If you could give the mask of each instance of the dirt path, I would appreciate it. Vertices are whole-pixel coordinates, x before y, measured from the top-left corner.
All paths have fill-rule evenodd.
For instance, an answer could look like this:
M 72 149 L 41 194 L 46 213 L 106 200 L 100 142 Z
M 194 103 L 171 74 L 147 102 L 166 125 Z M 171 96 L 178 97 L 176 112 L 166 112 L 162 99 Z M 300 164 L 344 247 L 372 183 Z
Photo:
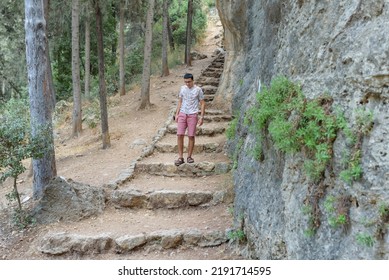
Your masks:
M 76 222 L 57 223 L 37 226 L 26 231 L 6 230 L 10 228 L 5 220 L 5 216 L 0 217 L 4 226 L 0 230 L 0 259 L 88 258 L 99 259 L 198 259 L 203 258 L 212 259 L 239 258 L 225 243 L 225 230 L 232 226 L 232 217 L 229 211 L 231 200 L 231 180 L 225 166 L 217 163 L 229 162 L 221 148 L 208 152 L 197 151 L 196 165 L 174 169 L 173 162 L 176 156 L 174 151 L 175 139 L 174 133 L 167 133 L 159 142 L 160 146 L 155 149 L 152 155 L 140 161 L 134 178 L 112 192 L 118 192 L 107 198 L 108 202 L 107 207 L 101 215 Z M 213 53 L 220 44 L 221 24 L 210 20 L 206 38 L 196 50 L 207 55 L 206 59 L 193 61 L 193 67 L 180 66 L 171 70 L 168 77 L 151 76 L 151 96 L 152 109 L 145 111 L 137 111 L 140 98 L 140 88 L 131 88 L 124 97 L 114 96 L 109 99 L 109 125 L 112 147 L 105 150 L 101 149 L 99 128 L 90 129 L 85 126 L 81 137 L 74 139 L 70 137 L 71 129 L 70 124 L 71 108 L 63 114 L 67 124 L 59 124 L 55 130 L 57 169 L 59 175 L 77 182 L 99 187 L 113 186 L 127 171 L 130 165 L 143 154 L 145 148 L 150 147 L 154 138 L 169 119 L 169 114 L 175 107 L 179 88 L 182 83 L 182 75 L 186 72 L 192 72 L 196 80 L 213 59 Z M 102 238 L 92 237 L 101 234 L 106 234 L 108 239 L 104 239 L 104 250 L 98 250 L 98 254 L 93 249 L 82 251 L 73 247 L 84 245 L 73 245 L 65 254 L 42 254 L 42 237 L 53 234 L 64 233 L 74 236 L 93 239 L 94 244 Z M 141 192 L 145 197 L 144 207 L 137 209 L 130 209 L 111 198 L 126 193 L 127 190 Z M 144 234 L 143 250 L 132 250 L 130 254 L 117 254 L 118 246 L 123 237 Z M 225 140 L 223 133 L 213 137 L 205 135 L 198 137 L 197 146 L 207 149 L 211 146 L 222 147 Z M 31 200 L 31 178 L 24 174 L 18 187 L 29 204 Z M 5 194 L 9 192 L 11 187 L 8 181 L 0 190 L 0 207 L 6 208 Z M 208 124 L 203 125 L 211 131 L 215 127 L 225 128 L 227 122 L 216 121 L 209 117 Z M 165 246 L 168 238 L 177 238 L 179 246 Z M 207 171 L 212 163 L 218 171 L 216 175 Z M 214 235 L 223 240 L 214 246 Z M 149 166 L 158 162 L 163 170 L 158 171 L 155 166 Z M 209 200 L 205 201 L 196 202 L 201 197 Z M 109 247 L 111 243 L 116 245 L 116 249 Z M 199 238 L 194 244 L 193 235 Z M 173 230 L 173 235 L 164 236 Z M 54 242 L 49 237 L 47 243 Z M 172 146 L 173 151 L 165 150 Z

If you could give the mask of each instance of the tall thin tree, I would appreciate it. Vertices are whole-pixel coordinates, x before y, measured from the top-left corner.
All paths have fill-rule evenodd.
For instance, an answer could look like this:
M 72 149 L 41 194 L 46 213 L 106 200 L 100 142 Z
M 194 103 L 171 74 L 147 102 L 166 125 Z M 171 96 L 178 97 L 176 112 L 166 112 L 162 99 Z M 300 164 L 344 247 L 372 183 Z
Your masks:
M 103 149 L 109 148 L 111 144 L 110 145 L 110 140 L 108 124 L 107 96 L 106 95 L 105 71 L 104 64 L 104 53 L 103 36 L 102 15 L 99 0 L 94 0 L 96 19 L 97 46 L 98 54 L 99 81 L 99 91 L 100 103 L 101 119 L 102 137 Z
M 142 76 L 141 101 L 139 109 L 146 109 L 151 106 L 150 99 L 150 87 L 151 65 L 152 39 L 153 18 L 154 14 L 154 10 L 155 0 L 148 0 L 149 5 L 147 13 L 145 38 L 144 53 L 143 73 Z
M 33 159 L 33 170 L 34 174 L 33 181 L 33 196 L 37 199 L 43 196 L 44 189 L 51 179 L 56 176 L 56 169 L 54 143 L 52 129 L 52 96 L 49 88 L 49 84 L 47 72 L 46 39 L 46 26 L 44 18 L 44 9 L 42 0 L 25 0 L 25 25 L 26 47 L 26 56 L 28 79 L 28 88 L 30 100 L 31 128 L 33 137 L 37 137 L 42 130 L 42 128 L 47 129 L 47 147 L 42 158 L 37 159 Z
M 52 104 L 54 110 L 56 103 L 56 97 L 53 79 L 51 64 L 50 51 L 49 45 L 49 41 L 46 37 L 46 47 L 47 67 L 47 72 L 50 90 L 52 97 Z M 49 13 L 50 7 L 50 0 L 44 0 L 44 15 L 46 23 L 46 35 L 49 31 L 48 26 Z
M 190 52 L 191 52 L 192 32 L 192 28 L 193 8 L 193 0 L 188 0 L 187 22 L 186 35 L 186 39 L 185 58 L 185 63 L 187 66 L 191 66 L 191 57 Z
M 90 33 L 90 25 L 89 6 L 88 2 L 86 2 L 86 7 L 85 28 L 85 54 L 84 75 L 84 93 L 85 97 L 89 98 L 90 92 L 90 44 L 91 46 L 90 41 L 91 40 Z
M 125 12 L 124 14 L 125 8 L 125 0 L 121 0 L 120 3 L 120 8 L 119 15 L 120 13 L 119 30 L 119 81 L 120 85 L 119 87 L 119 91 L 121 96 L 125 95 L 126 91 L 125 86 L 125 72 L 124 59 L 125 61 L 124 52 L 124 27 L 125 19 L 124 21 Z
M 72 0 L 72 74 L 73 96 L 73 110 L 72 129 L 72 133 L 73 137 L 78 137 L 82 130 L 81 92 L 80 71 L 80 62 L 79 39 L 79 24 L 80 4 L 80 0 Z
M 169 15 L 168 10 L 169 5 L 168 0 L 163 0 L 163 23 L 162 42 L 162 76 L 169 76 L 168 57 L 168 19 Z

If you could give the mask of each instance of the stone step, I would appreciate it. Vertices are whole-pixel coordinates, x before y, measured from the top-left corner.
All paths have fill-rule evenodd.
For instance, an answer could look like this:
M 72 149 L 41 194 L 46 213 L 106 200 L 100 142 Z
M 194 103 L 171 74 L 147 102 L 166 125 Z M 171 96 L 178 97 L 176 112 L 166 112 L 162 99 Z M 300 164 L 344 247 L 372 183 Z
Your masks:
M 149 174 L 166 176 L 170 177 L 175 176 L 186 176 L 190 177 L 205 176 L 209 176 L 219 174 L 224 174 L 229 172 L 231 168 L 231 163 L 226 155 L 219 153 L 212 153 L 208 154 L 202 153 L 193 155 L 195 162 L 191 164 L 185 163 L 177 167 L 174 165 L 174 161 L 177 157 L 177 154 L 163 153 L 155 153 L 136 164 L 135 173 L 144 172 Z
M 207 117 L 209 115 L 225 115 L 225 112 L 220 110 L 214 109 L 207 109 L 206 107 L 206 113 Z M 200 114 L 200 111 L 199 112 Z
M 205 102 L 209 102 L 213 101 L 214 97 L 215 97 L 215 93 L 211 93 L 207 92 L 207 94 L 204 94 L 204 98 Z
M 145 193 L 132 189 L 121 189 L 112 191 L 110 195 L 107 198 L 107 203 L 116 207 L 135 209 L 134 208 L 158 209 L 163 208 L 170 209 L 194 207 L 207 207 L 216 205 L 223 202 L 227 195 L 226 191 L 213 192 L 207 191 L 188 191 L 166 190 L 153 191 Z
M 222 152 L 226 141 L 225 135 L 218 135 L 213 137 L 205 136 L 200 136 L 196 137 L 196 141 L 194 149 L 195 154 L 203 152 L 207 153 L 216 152 Z M 162 140 L 156 143 L 155 147 L 158 152 L 169 153 L 178 153 L 177 139 L 177 135 L 170 134 L 165 136 Z M 185 140 L 184 152 L 188 151 L 187 150 L 187 140 Z
M 216 193 L 225 193 L 223 192 L 233 193 L 232 177 L 231 173 L 217 175 L 204 177 L 172 177 L 153 175 L 142 173 L 138 173 L 133 178 L 133 179 L 117 187 L 116 190 L 136 190 L 145 193 L 168 190 L 169 191 L 181 191 L 194 192 L 198 191 Z
M 151 233 L 141 233 L 134 235 L 126 235 L 115 237 L 108 234 L 94 235 L 80 235 L 61 232 L 57 233 L 48 234 L 42 238 L 38 247 L 38 251 L 44 254 L 55 256 L 68 254 L 87 255 L 114 253 L 122 255 L 141 250 L 149 251 L 151 250 L 156 251 L 172 249 L 176 249 L 182 247 L 186 248 L 201 247 L 203 248 L 219 246 L 225 243 L 229 240 L 228 233 L 231 230 L 219 231 L 202 231 L 195 229 L 184 231 L 172 229 L 172 230 L 149 232 Z
M 219 134 L 223 134 L 228 126 L 228 123 L 206 123 L 201 126 L 196 128 L 196 135 L 206 135 L 211 136 Z M 177 124 L 175 123 L 171 123 L 173 124 L 168 125 L 167 130 L 168 133 L 176 134 L 177 132 Z M 208 114 L 208 111 L 205 113 Z
M 156 250 L 184 247 L 202 247 L 217 246 L 224 243 L 228 240 L 227 232 L 232 226 L 232 217 L 228 212 L 228 205 L 220 204 L 212 207 L 203 208 L 199 207 L 183 209 L 160 209 L 156 210 L 140 209 L 125 209 L 107 208 L 101 215 L 76 222 L 58 223 L 51 224 L 42 230 L 43 236 L 40 240 L 37 248 L 39 252 L 52 255 L 73 254 L 81 254 L 126 253 L 139 249 Z
M 223 71 L 222 70 L 218 71 L 212 71 L 207 69 L 207 70 L 204 71 L 201 75 L 201 77 L 207 77 L 220 78 L 222 74 Z
M 218 152 L 216 153 L 224 151 L 223 150 L 223 146 L 222 146 L 217 143 L 206 143 L 202 144 L 196 144 L 194 148 L 194 152 L 195 154 L 203 152 L 213 152 L 211 153 Z M 176 153 L 178 152 L 178 148 L 177 144 L 162 143 L 158 143 L 155 145 L 156 151 L 164 153 Z M 185 146 L 184 149 L 184 153 L 188 152 L 187 151 L 187 146 Z
M 210 85 L 213 86 L 218 87 L 221 80 L 213 77 L 200 77 L 200 78 L 196 80 L 196 84 L 201 87 L 206 85 Z

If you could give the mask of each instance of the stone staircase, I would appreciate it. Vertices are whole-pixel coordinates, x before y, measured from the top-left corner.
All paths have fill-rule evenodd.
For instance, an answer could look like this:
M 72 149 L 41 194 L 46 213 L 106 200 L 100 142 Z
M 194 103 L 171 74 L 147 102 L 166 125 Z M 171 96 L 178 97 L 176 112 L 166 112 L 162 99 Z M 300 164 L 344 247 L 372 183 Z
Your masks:
M 100 215 L 81 220 L 76 223 L 57 224 L 50 227 L 37 246 L 39 253 L 48 258 L 89 258 L 100 259 L 105 257 L 111 259 L 126 258 L 149 259 L 151 254 L 158 254 L 159 258 L 165 258 L 164 252 L 169 252 L 169 258 L 173 258 L 214 259 L 232 259 L 241 258 L 228 246 L 229 236 L 233 225 L 230 210 L 233 200 L 233 189 L 230 171 L 232 164 L 224 152 L 225 138 L 224 131 L 232 117 L 220 111 L 209 109 L 206 113 L 205 121 L 202 127 L 197 128 L 196 144 L 193 156 L 195 163 L 191 164 L 185 163 L 178 167 L 173 164 L 177 156 L 176 122 L 172 121 L 173 109 L 164 127 L 160 129 L 151 146 L 144 149 L 143 155 L 137 160 L 110 186 L 105 189 L 105 210 Z M 205 70 L 200 80 L 207 96 L 213 95 L 217 87 L 216 81 L 220 76 L 214 69 L 221 64 L 219 55 L 213 65 Z M 208 73 L 214 73 L 211 78 L 207 77 Z M 188 143 L 185 137 L 185 148 Z M 213 82 L 208 86 L 207 81 Z
M 209 104 L 212 102 L 217 91 L 222 73 L 223 73 L 224 65 L 225 53 L 221 50 L 216 56 L 209 66 L 202 71 L 201 74 L 196 81 L 196 85 L 200 86 L 203 89 L 205 101 Z

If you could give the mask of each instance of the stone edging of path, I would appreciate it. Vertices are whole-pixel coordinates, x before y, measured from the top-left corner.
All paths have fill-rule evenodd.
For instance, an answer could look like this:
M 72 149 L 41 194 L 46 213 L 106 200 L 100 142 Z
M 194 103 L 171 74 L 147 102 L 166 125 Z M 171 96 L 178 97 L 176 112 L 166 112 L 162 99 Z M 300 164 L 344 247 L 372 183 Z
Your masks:
M 229 236 L 230 228 L 224 231 L 216 230 L 203 232 L 197 229 L 181 230 L 177 229 L 151 232 L 147 234 L 143 233 L 135 235 L 126 235 L 115 237 L 110 234 L 104 234 L 93 236 L 74 234 L 68 234 L 64 232 L 58 233 L 49 233 L 40 240 L 39 251 L 45 254 L 52 255 L 60 255 L 70 253 L 95 254 L 111 252 L 116 253 L 127 253 L 143 247 L 147 247 L 158 250 L 177 248 L 180 246 L 194 247 L 192 246 L 205 247 L 209 247 L 221 245 L 229 240 Z

